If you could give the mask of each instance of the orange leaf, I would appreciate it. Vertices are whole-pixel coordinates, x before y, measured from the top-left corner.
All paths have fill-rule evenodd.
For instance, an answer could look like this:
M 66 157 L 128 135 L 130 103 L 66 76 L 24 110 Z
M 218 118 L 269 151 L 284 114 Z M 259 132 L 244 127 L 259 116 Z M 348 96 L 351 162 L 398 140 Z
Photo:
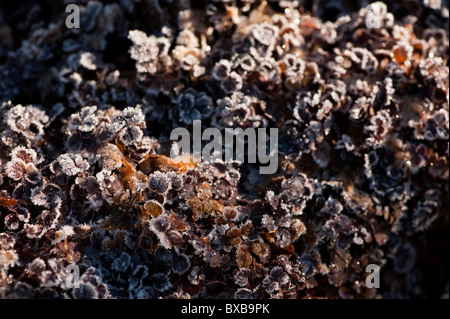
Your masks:
M 3 207 L 11 206 L 15 206 L 18 202 L 17 200 L 12 197 L 6 196 L 8 197 L 1 196 L 0 194 L 0 206 L 5 206 Z

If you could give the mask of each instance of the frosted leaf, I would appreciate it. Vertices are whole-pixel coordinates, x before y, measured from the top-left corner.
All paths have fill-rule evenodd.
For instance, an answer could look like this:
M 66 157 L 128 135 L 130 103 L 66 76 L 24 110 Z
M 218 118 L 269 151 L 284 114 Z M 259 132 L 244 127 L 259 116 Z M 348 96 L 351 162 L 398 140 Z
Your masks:
M 212 75 L 215 80 L 220 81 L 221 81 L 227 77 L 228 77 L 231 71 L 231 63 L 227 60 L 220 60 L 220 61 L 216 63 L 212 71 Z
M 51 209 L 60 206 L 61 203 L 66 197 L 64 193 L 59 186 L 55 184 L 49 183 L 42 188 L 38 187 L 33 188 L 31 192 L 31 200 L 34 205 L 41 206 Z
M 187 125 L 191 125 L 194 120 L 198 119 L 200 120 L 208 118 L 211 114 L 213 109 L 213 100 L 207 94 L 203 92 L 199 92 L 191 88 L 189 88 L 181 93 L 177 98 L 172 100 L 173 106 L 170 108 L 169 113 L 170 118 L 177 122 L 181 122 Z
M 181 189 L 183 187 L 184 181 L 182 177 L 174 172 L 168 172 L 167 175 L 170 179 L 170 181 L 172 189 L 177 190 L 177 191 Z
M 35 150 L 30 148 L 27 148 L 22 146 L 18 146 L 12 150 L 11 153 L 11 158 L 21 160 L 25 163 L 36 163 L 37 161 L 37 154 Z
M 6 270 L 11 267 L 14 267 L 19 262 L 19 258 L 17 254 L 16 250 L 12 249 L 10 250 L 0 250 L 0 262 L 1 268 L 6 269 Z
M 13 248 L 16 243 L 16 238 L 14 235 L 6 233 L 7 232 L 3 232 L 1 233 L 0 234 L 0 248 L 1 250 L 5 250 Z
M 282 267 L 280 266 L 276 266 L 271 269 L 270 274 L 271 277 L 282 286 L 284 286 L 288 284 L 289 282 L 289 277 Z
M 234 274 L 234 280 L 237 285 L 241 287 L 244 287 L 248 285 L 249 284 L 248 280 L 251 275 L 251 269 L 241 268 Z
M 37 275 L 35 274 L 39 274 L 46 269 L 46 265 L 45 261 L 41 258 L 37 257 L 39 258 L 35 258 L 28 266 L 28 271 L 32 274 Z
M 118 168 L 122 166 L 122 163 L 125 158 L 124 156 L 118 147 L 114 144 L 108 143 L 102 148 L 97 152 L 100 156 L 99 161 L 104 169 L 113 170 Z
M 101 191 L 99 187 L 97 179 L 93 176 L 89 176 L 85 178 L 76 177 L 74 186 L 72 184 L 70 195 L 73 200 L 78 200 L 84 197 L 89 204 L 88 208 L 92 210 L 97 210 L 102 207 L 103 203 L 103 199 L 101 195 Z M 77 190 L 79 192 L 77 195 Z M 79 195 L 81 192 L 81 196 Z
M 161 59 L 167 56 L 170 47 L 170 43 L 168 39 L 163 37 L 158 38 L 152 35 L 148 37 L 144 32 L 137 30 L 130 30 L 128 36 L 128 38 L 134 43 L 130 50 L 130 54 L 133 59 L 136 60 L 136 68 L 139 73 L 147 73 L 154 74 L 163 68 L 164 64 L 169 63 L 165 59 Z
M 243 70 L 248 72 L 253 71 L 256 66 L 256 63 L 252 56 L 248 54 L 243 54 L 236 63 L 236 66 L 242 68 Z M 216 80 L 220 80 L 220 77 L 219 79 Z M 228 71 L 227 74 L 229 73 Z
M 217 251 L 209 249 L 209 250 L 206 251 L 204 255 L 204 260 L 212 267 L 219 267 L 220 265 L 220 255 Z
M 251 248 L 252 253 L 260 257 L 268 257 L 270 253 L 270 249 L 261 239 L 257 239 L 259 240 L 256 240 L 252 243 Z
M 43 228 L 44 232 L 50 229 L 50 228 L 54 228 L 58 222 L 58 220 L 61 215 L 59 210 L 57 209 L 53 209 L 51 210 L 45 210 L 40 213 L 38 220 L 38 225 Z
M 368 125 L 364 128 L 364 132 L 371 136 L 367 138 L 367 144 L 375 146 L 379 146 L 391 128 L 392 122 L 389 112 L 385 110 L 379 110 L 370 120 L 370 125 Z
M 251 264 L 253 260 L 252 256 L 251 256 L 249 248 L 246 246 L 240 246 L 236 251 L 236 260 L 239 268 L 248 268 Z
M 262 226 L 266 228 L 269 232 L 274 231 L 278 228 L 274 220 L 271 216 L 267 215 L 263 215 L 261 222 Z
M 82 108 L 80 112 L 70 116 L 68 124 L 69 130 L 73 131 L 90 132 L 94 131 L 97 127 L 99 123 L 99 120 L 96 114 L 95 114 L 97 110 L 97 106 L 87 106 Z
M 15 214 L 9 214 L 5 216 L 4 221 L 5 226 L 10 230 L 14 230 L 18 229 L 20 224 L 20 220 L 18 218 Z
M 25 164 L 22 160 L 16 159 L 14 159 L 6 163 L 5 169 L 8 177 L 14 180 L 18 181 L 26 178 L 27 175 L 37 170 L 37 169 L 33 163 Z
M 60 230 L 56 231 L 55 235 L 55 239 L 50 242 L 53 244 L 55 244 L 62 241 L 70 236 L 74 235 L 75 233 L 73 227 L 69 225 L 64 225 Z
M 289 79 L 290 77 L 290 81 L 296 82 L 301 80 L 303 78 L 303 74 L 305 69 L 305 62 L 301 59 L 292 54 L 287 54 L 283 59 L 286 69 L 286 74 Z
M 61 167 L 63 173 L 69 176 L 72 176 L 85 171 L 90 167 L 89 163 L 80 156 L 82 155 L 70 153 L 60 155 L 57 159 L 57 160 Z
M 153 173 L 148 177 L 149 188 L 161 194 L 166 194 L 171 187 L 171 180 L 169 176 L 166 174 L 158 171 Z
M 49 205 L 47 196 L 43 193 L 39 187 L 37 187 L 32 190 L 32 195 L 31 200 L 33 204 L 39 206 L 43 206 L 47 207 Z
M 242 77 L 238 74 L 236 72 L 232 71 L 229 76 L 228 76 L 221 81 L 220 86 L 223 91 L 227 94 L 230 94 L 236 91 L 237 91 L 241 90 L 243 83 Z
M 159 235 L 160 242 L 162 246 L 168 249 L 173 248 L 177 249 L 182 243 L 183 239 L 181 233 L 175 230 L 171 230 L 164 234 L 156 234 Z
M 169 216 L 165 214 L 161 214 L 161 215 L 155 218 L 151 219 L 150 224 L 150 230 L 151 230 L 156 233 L 160 233 L 169 230 L 169 229 L 171 225 L 170 217 Z
M 200 61 L 199 61 L 197 57 L 192 54 L 186 54 L 188 55 L 184 56 L 180 64 L 181 69 L 188 71 L 192 70 L 194 67 L 194 66 L 198 65 Z
M 346 50 L 344 53 L 351 59 L 354 64 L 359 66 L 361 70 L 367 72 L 368 74 L 372 74 L 375 73 L 378 67 L 378 61 L 372 52 L 371 52 L 365 48 L 355 47 L 357 48 L 353 48 L 350 50 Z
M 137 125 L 140 127 L 145 127 L 145 117 L 142 112 L 142 109 L 139 107 L 128 107 L 123 110 L 122 115 L 125 121 L 129 124 Z
M 134 191 L 138 193 L 145 191 L 148 187 L 148 183 L 147 176 L 143 173 L 140 171 L 139 170 L 136 174 L 135 178 L 133 178 L 132 183 L 133 183 Z
M 41 172 L 37 170 L 29 172 L 26 176 L 25 174 L 25 181 L 33 185 L 39 184 L 41 183 L 43 179 L 42 178 Z
M 288 229 L 283 228 L 279 228 L 276 233 L 276 240 L 279 246 L 282 247 L 286 247 L 290 245 L 293 240 L 291 234 Z
M 8 112 L 6 116 L 6 122 L 10 128 L 14 131 L 22 134 L 26 137 L 32 139 L 39 135 L 44 135 L 44 125 L 48 123 L 49 119 L 45 112 L 34 106 L 27 106 L 25 107 L 19 104 L 11 108 Z
M 125 146 L 137 144 L 140 142 L 143 136 L 143 132 L 139 127 L 132 125 L 128 126 L 126 126 L 119 132 L 118 136 L 120 140 Z
M 17 218 L 18 216 L 19 220 L 26 223 L 29 222 L 30 217 L 30 213 L 28 209 L 23 206 L 19 205 L 15 207 Z
M 282 184 L 282 192 L 280 193 L 280 197 L 282 201 L 298 206 L 301 206 L 304 201 L 305 200 L 310 198 L 315 190 L 315 186 L 313 182 L 306 177 L 307 176 L 299 172 L 299 174 L 283 181 Z
M 45 229 L 41 225 L 29 224 L 25 224 L 24 227 L 25 233 L 28 238 L 33 239 L 37 238 L 41 238 L 44 234 Z

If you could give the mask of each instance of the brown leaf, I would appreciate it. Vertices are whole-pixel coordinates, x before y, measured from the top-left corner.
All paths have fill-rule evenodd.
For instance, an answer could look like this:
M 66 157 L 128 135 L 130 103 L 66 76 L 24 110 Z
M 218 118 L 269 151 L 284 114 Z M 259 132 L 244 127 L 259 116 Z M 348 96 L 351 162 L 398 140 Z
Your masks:
M 239 268 L 248 268 L 252 262 L 253 259 L 251 255 L 250 256 L 250 251 L 248 247 L 249 246 L 242 246 L 237 250 L 236 257 Z
M 163 155 L 147 155 L 145 160 L 139 164 L 138 169 L 145 174 L 149 174 L 154 171 L 167 171 L 186 172 L 190 168 L 195 168 L 197 164 L 188 162 L 183 162 L 177 163 L 170 158 Z
M 8 196 L 1 196 L 0 194 L 0 206 L 6 207 L 9 206 L 13 206 L 17 205 L 18 201 L 12 197 Z

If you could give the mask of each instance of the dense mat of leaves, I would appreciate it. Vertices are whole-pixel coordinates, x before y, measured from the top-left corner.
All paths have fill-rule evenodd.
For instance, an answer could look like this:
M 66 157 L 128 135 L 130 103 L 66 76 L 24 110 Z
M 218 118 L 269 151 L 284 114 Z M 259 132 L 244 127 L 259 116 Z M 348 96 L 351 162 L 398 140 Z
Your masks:
M 367 19 L 371 18 L 365 1 L 191 1 L 185 0 L 47 1 L 2 2 L 0 17 L 0 298 L 448 298 L 449 267 L 448 240 L 449 81 L 448 0 L 423 0 L 386 1 L 372 4 L 380 14 L 381 28 L 367 28 Z M 220 128 L 275 127 L 279 129 L 279 170 L 273 175 L 260 175 L 256 164 L 173 162 L 169 157 L 171 129 L 190 126 L 198 118 L 204 127 Z M 81 28 L 67 29 L 65 5 L 74 2 L 81 6 Z M 367 264 L 381 266 L 381 288 L 371 289 L 365 286 Z M 70 263 L 80 267 L 80 288 L 72 288 L 66 280 Z

